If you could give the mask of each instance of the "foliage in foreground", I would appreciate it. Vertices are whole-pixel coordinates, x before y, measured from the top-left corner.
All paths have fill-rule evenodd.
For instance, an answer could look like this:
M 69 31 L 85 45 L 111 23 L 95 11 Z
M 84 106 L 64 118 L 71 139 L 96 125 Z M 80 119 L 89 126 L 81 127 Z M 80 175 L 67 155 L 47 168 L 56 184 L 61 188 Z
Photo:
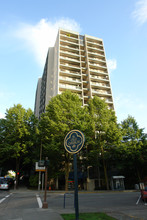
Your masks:
M 79 216 L 80 220 L 90 220 L 88 219 L 93 220 L 115 220 L 115 218 L 111 217 L 104 213 L 81 213 Z M 74 220 L 75 218 L 75 214 L 64 214 L 60 215 L 62 216 L 64 220 Z
M 85 114 L 84 108 L 81 107 L 81 101 L 78 96 L 77 94 L 74 94 L 69 91 L 67 91 L 58 96 L 52 98 L 46 108 L 46 113 L 42 114 L 41 119 L 39 124 L 40 134 L 41 141 L 43 149 L 43 152 L 46 152 L 50 161 L 51 167 L 52 165 L 52 171 L 54 168 L 54 173 L 57 172 L 57 175 L 62 169 L 65 173 L 65 189 L 67 192 L 68 188 L 68 180 L 70 168 L 71 155 L 66 152 L 64 148 L 64 139 L 66 135 L 70 130 L 77 129 L 83 131 L 84 127 L 86 127 L 86 123 L 84 119 L 84 112 Z
M 6 111 L 6 115 L 4 119 L 0 119 L 0 156 L 1 160 L 0 161 L 0 165 L 2 165 L 6 163 L 8 169 L 14 169 L 16 172 L 16 187 L 18 184 L 18 176 L 20 171 L 26 167 L 28 168 L 28 169 L 32 167 L 33 161 L 33 156 L 35 156 L 36 147 L 35 146 L 35 142 L 37 130 L 37 120 L 34 115 L 31 109 L 26 110 L 21 106 L 23 105 L 17 104 L 19 105 L 15 105 L 11 108 Z
M 82 150 L 78 155 L 78 171 L 84 174 L 88 173 L 87 167 L 91 167 L 92 178 L 106 180 L 102 182 L 99 181 L 96 189 L 102 189 L 109 188 L 109 180 L 112 175 L 121 175 L 125 176 L 125 185 L 127 189 L 132 189 L 135 183 L 142 181 L 145 181 L 147 170 L 147 134 L 144 133 L 144 129 L 140 129 L 135 119 L 131 116 L 130 116 L 119 124 L 117 124 L 117 119 L 114 111 L 110 110 L 104 100 L 97 97 L 95 97 L 89 101 L 88 105 L 82 107 L 81 101 L 77 94 L 66 91 L 50 100 L 45 112 L 41 117 L 38 124 L 38 120 L 33 113 L 31 109 L 26 110 L 19 104 L 14 106 L 6 111 L 6 116 L 4 119 L 0 119 L 0 168 L 2 168 L 2 175 L 6 174 L 7 170 L 16 170 L 16 180 L 18 180 L 18 176 L 25 175 L 28 177 L 33 174 L 35 162 L 40 158 L 44 159 L 47 155 L 50 161 L 48 177 L 50 179 L 54 179 L 58 178 L 61 182 L 62 188 L 65 185 L 66 190 L 68 190 L 68 184 L 69 172 L 73 172 L 73 161 L 72 156 L 65 151 L 64 146 L 64 139 L 66 135 L 70 130 L 75 129 L 81 130 L 85 137 L 85 145 Z M 36 176 L 30 178 L 30 186 L 35 186 L 38 182 Z

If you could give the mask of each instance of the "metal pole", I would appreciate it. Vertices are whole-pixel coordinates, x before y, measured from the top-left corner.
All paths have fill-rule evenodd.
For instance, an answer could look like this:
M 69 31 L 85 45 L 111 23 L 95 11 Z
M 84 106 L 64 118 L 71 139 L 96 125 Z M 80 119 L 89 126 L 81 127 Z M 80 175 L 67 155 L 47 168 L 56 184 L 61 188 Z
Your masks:
M 44 184 L 44 173 L 42 173 L 42 190 L 43 192 Z
M 44 196 L 44 200 L 42 208 L 48 208 L 48 203 L 46 202 L 47 188 L 47 166 L 45 166 L 45 189 Z
M 39 171 L 39 175 L 38 184 L 38 191 L 40 191 L 41 181 L 41 171 Z M 41 139 L 40 152 L 40 161 L 42 157 L 42 139 Z
M 39 171 L 38 184 L 38 191 L 40 191 L 41 179 L 41 171 Z
M 75 212 L 76 220 L 79 220 L 79 211 L 78 196 L 78 184 L 77 169 L 77 158 L 76 154 L 73 155 L 74 159 L 74 175 L 75 189 L 74 198 L 75 208 Z

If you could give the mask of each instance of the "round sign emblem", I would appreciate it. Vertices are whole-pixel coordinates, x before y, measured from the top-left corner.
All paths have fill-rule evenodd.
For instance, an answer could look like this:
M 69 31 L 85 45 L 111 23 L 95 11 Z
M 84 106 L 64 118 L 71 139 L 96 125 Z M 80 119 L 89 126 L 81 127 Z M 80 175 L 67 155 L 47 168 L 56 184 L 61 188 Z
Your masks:
M 83 133 L 81 131 L 77 130 L 71 130 L 66 136 L 64 140 L 64 146 L 67 152 L 74 154 L 80 151 L 82 148 L 84 144 L 85 139 Z

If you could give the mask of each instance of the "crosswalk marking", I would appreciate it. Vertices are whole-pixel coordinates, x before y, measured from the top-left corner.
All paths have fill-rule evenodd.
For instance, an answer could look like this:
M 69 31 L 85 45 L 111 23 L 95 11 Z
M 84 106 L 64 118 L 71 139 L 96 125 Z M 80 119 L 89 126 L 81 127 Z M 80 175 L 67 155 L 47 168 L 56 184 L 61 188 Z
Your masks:
M 0 200 L 0 204 L 1 203 L 7 198 L 4 198 Z
M 13 193 L 9 193 L 11 194 L 5 196 L 5 197 L 0 200 L 0 204 L 1 203 Z
M 41 199 L 39 195 L 36 195 L 37 201 L 40 209 L 41 207 L 42 209 L 42 203 Z

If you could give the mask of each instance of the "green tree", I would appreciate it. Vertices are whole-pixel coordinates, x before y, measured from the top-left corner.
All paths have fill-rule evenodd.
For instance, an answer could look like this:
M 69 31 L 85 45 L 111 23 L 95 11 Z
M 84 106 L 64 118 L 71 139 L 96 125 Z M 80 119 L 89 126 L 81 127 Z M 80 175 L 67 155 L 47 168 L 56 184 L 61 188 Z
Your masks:
M 31 156 L 33 155 L 29 154 L 35 150 L 35 145 L 34 143 L 35 139 L 35 135 L 37 132 L 37 120 L 33 113 L 31 109 L 26 110 L 19 104 L 11 108 L 7 110 L 6 109 L 6 114 L 5 119 L 0 120 L 0 157 L 3 158 L 3 162 L 8 162 L 9 160 L 13 161 L 15 159 L 16 168 L 15 166 L 16 173 L 16 188 L 18 185 L 18 174 L 20 171 L 20 164 L 23 165 L 30 163 L 30 161 L 33 161 Z
M 50 164 L 54 165 L 54 167 L 58 168 L 55 170 L 64 170 L 65 172 L 65 190 L 68 190 L 68 180 L 70 168 L 71 155 L 65 151 L 64 146 L 64 139 L 66 135 L 70 130 L 77 129 L 84 131 L 86 124 L 85 119 L 84 121 L 85 113 L 83 106 L 82 108 L 82 103 L 78 95 L 70 92 L 71 91 L 66 91 L 62 93 L 62 94 L 52 98 L 46 108 L 46 112 L 42 115 L 40 122 L 40 134 L 42 141 L 43 151 L 48 151 L 48 156 L 51 162 Z
M 140 129 L 134 117 L 133 117 L 129 115 L 128 118 L 121 122 L 121 126 L 123 133 L 123 140 L 122 147 L 124 156 L 123 157 L 128 168 L 129 167 L 131 168 L 129 169 L 134 169 L 138 180 L 139 182 L 142 180 L 144 167 L 147 160 L 146 153 L 146 134 L 142 131 L 145 129 Z
M 92 145 L 96 146 L 92 149 L 95 151 L 97 149 L 98 154 L 95 155 L 99 155 L 102 160 L 103 165 L 105 180 L 106 184 L 106 188 L 109 189 L 109 186 L 107 172 L 107 162 L 108 160 L 111 156 L 111 151 L 119 145 L 121 140 L 121 131 L 118 126 L 117 121 L 114 110 L 108 109 L 108 105 L 104 102 L 106 101 L 100 99 L 99 97 L 95 96 L 94 98 L 90 100 L 88 104 L 88 108 L 90 116 L 91 124 L 91 137 L 94 142 Z

